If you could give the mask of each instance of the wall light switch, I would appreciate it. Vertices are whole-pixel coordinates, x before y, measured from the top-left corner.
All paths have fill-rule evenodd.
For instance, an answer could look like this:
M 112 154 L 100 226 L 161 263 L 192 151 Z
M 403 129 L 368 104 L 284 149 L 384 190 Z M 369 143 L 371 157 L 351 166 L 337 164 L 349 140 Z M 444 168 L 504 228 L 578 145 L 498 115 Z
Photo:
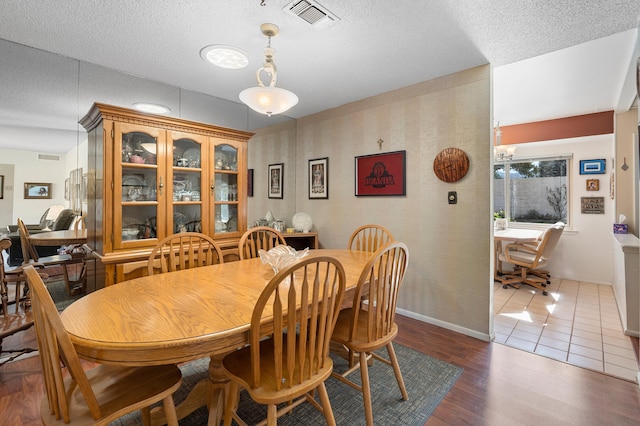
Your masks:
M 448 192 L 448 203 L 451 204 L 456 204 L 457 202 L 457 192 L 455 191 L 452 191 Z

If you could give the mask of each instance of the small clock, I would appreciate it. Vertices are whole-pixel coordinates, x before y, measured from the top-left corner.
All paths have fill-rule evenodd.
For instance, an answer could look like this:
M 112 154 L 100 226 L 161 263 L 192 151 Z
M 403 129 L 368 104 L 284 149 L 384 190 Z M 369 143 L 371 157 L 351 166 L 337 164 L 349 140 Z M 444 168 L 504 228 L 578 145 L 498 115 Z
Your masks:
M 434 159 L 433 167 L 435 175 L 442 181 L 450 183 L 455 182 L 463 178 L 467 173 L 469 169 L 469 159 L 465 152 L 458 148 L 451 147 L 442 150 Z

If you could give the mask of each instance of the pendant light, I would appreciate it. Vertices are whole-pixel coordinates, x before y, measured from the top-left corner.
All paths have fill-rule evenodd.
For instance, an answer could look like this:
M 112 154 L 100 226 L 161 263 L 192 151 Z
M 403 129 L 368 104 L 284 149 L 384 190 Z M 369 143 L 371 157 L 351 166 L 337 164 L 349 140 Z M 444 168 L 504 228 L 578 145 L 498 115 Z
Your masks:
M 261 68 L 257 70 L 256 75 L 258 86 L 249 88 L 242 91 L 239 95 L 240 100 L 256 112 L 264 114 L 268 116 L 285 112 L 298 103 L 298 97 L 293 93 L 285 89 L 276 87 L 277 71 L 273 58 L 276 50 L 271 47 L 271 38 L 278 34 L 279 28 L 274 24 L 266 23 L 261 25 L 261 31 L 268 39 L 267 46 L 263 49 L 265 56 L 265 61 Z M 264 85 L 261 74 L 265 72 L 270 78 L 268 85 Z

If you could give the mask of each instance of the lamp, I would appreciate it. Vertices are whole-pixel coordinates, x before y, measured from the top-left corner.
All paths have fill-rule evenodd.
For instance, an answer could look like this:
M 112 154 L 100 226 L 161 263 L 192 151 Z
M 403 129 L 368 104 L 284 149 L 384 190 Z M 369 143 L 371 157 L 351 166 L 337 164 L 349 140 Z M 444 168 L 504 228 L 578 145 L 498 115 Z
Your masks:
M 47 212 L 45 219 L 47 223 L 46 227 L 41 230 L 45 231 L 51 231 L 50 226 L 57 219 L 61 211 L 64 210 L 64 206 L 60 205 L 52 205 L 54 206 L 50 206 Z
M 273 58 L 276 50 L 271 47 L 271 38 L 278 34 L 279 29 L 275 24 L 265 23 L 260 27 L 263 34 L 268 37 L 268 41 L 267 46 L 263 49 L 265 56 L 265 61 L 261 68 L 257 70 L 256 75 L 258 83 L 258 87 L 253 87 L 243 90 L 239 95 L 240 100 L 255 111 L 269 116 L 285 112 L 298 103 L 298 97 L 293 93 L 285 89 L 275 87 L 277 78 L 277 70 Z M 270 81 L 268 85 L 264 84 L 261 77 L 263 71 L 270 76 Z
M 512 160 L 515 152 L 516 148 L 515 146 L 506 146 L 501 144 L 502 132 L 499 125 L 499 121 L 498 120 L 495 130 L 495 134 L 494 157 L 495 161 L 508 161 Z

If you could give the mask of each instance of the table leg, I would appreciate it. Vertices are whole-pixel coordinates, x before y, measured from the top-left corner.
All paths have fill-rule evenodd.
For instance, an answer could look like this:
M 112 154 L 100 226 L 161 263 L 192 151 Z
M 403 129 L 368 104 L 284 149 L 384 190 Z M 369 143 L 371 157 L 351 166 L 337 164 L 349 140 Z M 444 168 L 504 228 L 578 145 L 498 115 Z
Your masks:
M 189 394 L 182 403 L 176 406 L 176 410 L 178 419 L 182 419 L 201 407 L 207 406 L 209 413 L 208 425 L 219 425 L 222 419 L 226 396 L 228 392 L 228 380 L 222 368 L 222 360 L 225 355 L 214 355 L 210 357 L 209 372 L 209 377 L 198 382 L 191 390 Z M 155 407 L 151 413 L 151 425 L 161 425 L 166 424 L 166 419 L 162 407 Z
M 218 426 L 223 418 L 223 414 L 226 398 L 228 393 L 229 381 L 224 372 L 222 365 L 222 360 L 225 355 L 212 355 L 210 360 L 209 369 L 209 379 L 210 379 L 207 396 L 209 414 L 208 423 L 209 426 Z

